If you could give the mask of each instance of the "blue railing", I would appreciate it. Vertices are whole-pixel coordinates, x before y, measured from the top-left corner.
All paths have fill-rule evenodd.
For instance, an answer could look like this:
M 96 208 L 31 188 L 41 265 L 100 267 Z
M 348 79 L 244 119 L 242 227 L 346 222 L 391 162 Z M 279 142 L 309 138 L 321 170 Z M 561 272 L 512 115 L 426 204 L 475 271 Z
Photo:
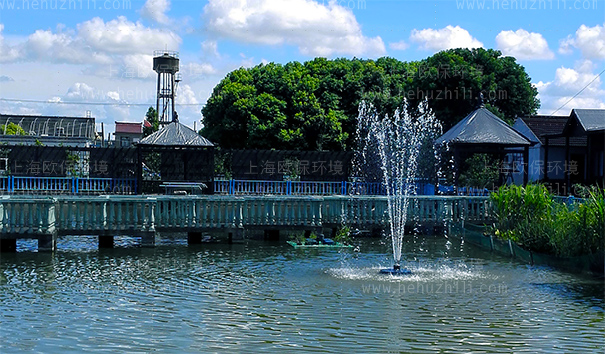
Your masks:
M 214 180 L 214 193 L 218 194 L 237 195 L 386 195 L 386 190 L 382 183 L 375 182 L 323 181 L 273 181 L 251 180 Z M 435 195 L 435 189 L 433 185 L 422 182 L 416 182 L 417 193 L 423 195 Z
M 136 179 L 126 178 L 91 178 L 69 177 L 43 177 L 9 176 L 0 176 L 0 193 L 4 193 L 11 194 L 15 193 L 20 194 L 137 194 L 137 183 Z

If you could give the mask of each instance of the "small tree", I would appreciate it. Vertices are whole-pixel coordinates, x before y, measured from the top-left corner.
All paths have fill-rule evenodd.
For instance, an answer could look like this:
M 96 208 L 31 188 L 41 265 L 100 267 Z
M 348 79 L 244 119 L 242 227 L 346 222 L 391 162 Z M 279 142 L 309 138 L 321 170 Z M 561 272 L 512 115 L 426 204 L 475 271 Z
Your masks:
M 159 121 L 157 112 L 153 107 L 149 107 L 149 108 L 145 116 L 145 120 L 150 124 L 144 124 L 143 131 L 143 137 L 146 137 L 150 135 L 159 130 Z

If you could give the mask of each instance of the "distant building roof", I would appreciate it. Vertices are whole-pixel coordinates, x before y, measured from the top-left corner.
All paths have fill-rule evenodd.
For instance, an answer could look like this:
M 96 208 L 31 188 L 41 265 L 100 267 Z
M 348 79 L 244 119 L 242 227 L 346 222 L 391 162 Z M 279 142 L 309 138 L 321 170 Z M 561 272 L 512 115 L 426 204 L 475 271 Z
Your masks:
M 14 123 L 22 127 L 27 135 L 37 137 L 44 137 L 79 138 L 94 139 L 95 135 L 95 117 L 77 117 L 55 116 L 20 115 L 4 114 L 0 114 L 0 125 L 4 125 L 10 123 Z
M 490 145 L 523 146 L 531 145 L 530 141 L 506 123 L 492 113 L 483 106 L 473 111 L 447 132 L 437 139 L 436 144 L 450 143 L 451 144 L 483 144 Z
M 581 126 L 585 132 L 598 132 L 605 131 L 605 109 L 573 109 L 571 113 L 570 119 L 575 116 Z
M 518 118 L 514 125 L 525 124 L 534 135 L 537 141 L 531 137 L 526 137 L 533 141 L 545 144 L 545 135 L 554 135 L 561 134 L 569 118 L 565 116 L 554 116 L 538 115 L 538 116 Z M 586 146 L 586 137 L 572 137 L 570 140 L 570 146 Z M 565 146 L 565 138 L 562 137 L 558 138 L 549 138 L 549 146 Z
M 138 145 L 169 146 L 179 146 L 202 147 L 211 147 L 215 145 L 190 128 L 178 122 L 173 121 L 156 132 L 144 138 L 138 142 Z
M 142 127 L 142 123 L 138 122 L 115 122 L 115 133 L 139 134 L 143 134 Z

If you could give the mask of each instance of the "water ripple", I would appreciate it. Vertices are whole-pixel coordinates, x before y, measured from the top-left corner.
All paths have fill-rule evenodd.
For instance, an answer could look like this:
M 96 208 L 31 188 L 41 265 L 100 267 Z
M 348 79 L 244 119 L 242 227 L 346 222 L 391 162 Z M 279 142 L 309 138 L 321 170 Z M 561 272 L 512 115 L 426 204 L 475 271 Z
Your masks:
M 544 268 L 534 268 L 483 253 L 468 246 L 443 248 L 444 240 L 418 241 L 419 248 L 406 249 L 413 276 L 395 277 L 378 275 L 378 269 L 388 267 L 389 259 L 381 245 L 373 240 L 363 241 L 360 254 L 292 250 L 288 246 L 250 242 L 244 245 L 174 246 L 151 249 L 134 248 L 94 251 L 59 252 L 54 255 L 36 254 L 3 255 L 0 261 L 0 352 L 5 353 L 29 351 L 40 352 L 262 352 L 291 351 L 315 353 L 370 352 L 394 353 L 521 352 L 602 352 L 604 329 L 603 285 L 601 281 Z

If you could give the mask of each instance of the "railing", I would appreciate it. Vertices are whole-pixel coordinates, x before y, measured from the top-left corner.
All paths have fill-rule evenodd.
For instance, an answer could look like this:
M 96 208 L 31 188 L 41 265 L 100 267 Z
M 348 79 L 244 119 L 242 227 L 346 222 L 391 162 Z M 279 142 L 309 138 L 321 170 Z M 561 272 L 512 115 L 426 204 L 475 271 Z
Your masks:
M 214 180 L 214 191 L 216 194 L 239 195 L 322 195 L 385 195 L 386 191 L 381 183 L 366 182 L 332 181 L 273 181 L 251 180 Z
M 138 188 L 136 179 L 124 178 L 92 178 L 70 177 L 36 177 L 14 176 L 2 176 L 0 179 L 0 193 L 13 194 L 47 194 L 51 195 L 58 194 L 136 194 Z
M 56 229 L 63 234 L 104 232 L 108 231 L 149 232 L 157 229 L 182 231 L 212 228 L 239 228 L 268 226 L 285 227 L 320 227 L 324 225 L 338 225 L 344 223 L 362 225 L 385 225 L 388 221 L 387 207 L 388 198 L 383 196 L 188 196 L 180 197 L 159 195 L 154 197 L 134 196 L 66 196 L 50 198 L 13 196 L 0 196 L 0 233 L 31 234 L 52 232 Z M 408 219 L 409 223 L 441 223 L 466 221 L 487 222 L 491 221 L 491 204 L 488 197 L 468 197 L 416 196 L 409 199 Z
M 274 181 L 252 180 L 234 180 L 214 180 L 214 193 L 218 194 L 233 195 L 315 195 L 319 196 L 336 195 L 372 195 L 383 196 L 387 194 L 384 185 L 378 182 L 361 182 L 339 181 Z M 431 184 L 420 180 L 414 184 L 419 195 L 435 195 L 435 187 Z
M 48 198 L 43 199 L 39 198 L 18 198 L 5 196 L 0 198 L 0 233 L 31 234 L 42 234 L 54 232 L 55 228 L 55 200 Z

